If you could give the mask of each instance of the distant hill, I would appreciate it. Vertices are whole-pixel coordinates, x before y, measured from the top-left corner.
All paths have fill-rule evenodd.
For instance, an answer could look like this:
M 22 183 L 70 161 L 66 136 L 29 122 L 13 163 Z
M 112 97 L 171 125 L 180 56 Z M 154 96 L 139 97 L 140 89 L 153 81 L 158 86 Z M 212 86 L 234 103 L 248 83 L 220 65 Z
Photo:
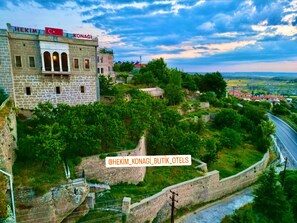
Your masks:
M 230 78 L 235 79 L 244 78 L 251 79 L 255 78 L 259 79 L 260 78 L 267 79 L 267 78 L 275 80 L 290 80 L 297 81 L 297 73 L 289 72 L 223 72 L 220 74 L 222 74 L 224 78 Z M 193 74 L 197 73 L 201 74 L 205 74 L 207 72 L 188 72 L 189 74 Z

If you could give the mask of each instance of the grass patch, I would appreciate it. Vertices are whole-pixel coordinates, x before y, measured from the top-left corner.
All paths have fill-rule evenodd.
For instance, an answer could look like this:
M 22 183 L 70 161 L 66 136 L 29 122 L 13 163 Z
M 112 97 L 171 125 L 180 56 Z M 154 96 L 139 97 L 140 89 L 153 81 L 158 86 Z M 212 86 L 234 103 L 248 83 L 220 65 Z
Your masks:
M 15 187 L 30 187 L 34 190 L 37 195 L 41 195 L 49 191 L 49 189 L 58 185 L 59 184 L 66 182 L 63 164 L 60 164 L 54 167 L 50 168 L 46 168 L 42 166 L 40 162 L 24 162 L 16 160 L 13 167 L 14 183 Z
M 146 171 L 146 175 L 144 181 L 136 185 L 123 184 L 112 186 L 111 191 L 111 195 L 114 200 L 123 199 L 124 196 L 131 197 L 133 203 L 137 202 L 143 199 L 161 191 L 162 189 L 175 184 L 195 178 L 202 175 L 198 171 L 194 169 L 194 165 L 190 166 L 181 166 L 175 167 L 177 166 L 161 167 L 148 167 Z
M 261 160 L 263 157 L 263 153 L 262 153 L 255 149 L 252 145 L 244 144 L 244 145 L 236 147 L 235 149 L 227 149 L 225 148 L 218 153 L 218 160 L 209 166 L 209 171 L 214 170 L 218 170 L 220 173 L 220 177 L 223 178 L 231 176 L 240 172 Z

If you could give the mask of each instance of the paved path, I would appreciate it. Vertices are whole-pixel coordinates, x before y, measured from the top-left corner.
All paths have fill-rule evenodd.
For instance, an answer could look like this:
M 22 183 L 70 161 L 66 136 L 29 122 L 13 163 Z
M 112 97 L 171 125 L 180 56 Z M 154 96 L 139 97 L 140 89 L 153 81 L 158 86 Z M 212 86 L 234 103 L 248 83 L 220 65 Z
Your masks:
M 283 146 L 283 150 L 282 152 L 286 154 L 284 155 L 289 157 L 291 162 L 296 165 L 297 163 L 297 132 L 295 131 L 288 125 L 280 119 L 275 116 L 268 114 L 269 119 L 276 125 L 276 136 L 280 141 Z
M 224 216 L 232 214 L 235 210 L 244 205 L 248 203 L 252 202 L 253 198 L 252 192 L 252 188 L 251 187 L 225 198 L 214 203 L 205 206 L 199 209 L 194 212 L 187 215 L 175 221 L 175 222 L 180 223 L 220 223 Z

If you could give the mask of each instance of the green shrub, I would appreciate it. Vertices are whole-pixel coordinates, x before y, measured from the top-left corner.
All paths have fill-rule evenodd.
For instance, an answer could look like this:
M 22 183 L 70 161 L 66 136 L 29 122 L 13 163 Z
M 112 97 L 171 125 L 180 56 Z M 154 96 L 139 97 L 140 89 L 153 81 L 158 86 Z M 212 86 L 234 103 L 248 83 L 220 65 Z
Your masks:
M 115 152 L 113 152 L 106 155 L 109 157 L 114 157 L 119 155 Z
M 99 157 L 101 159 L 105 159 L 107 156 L 107 154 L 100 154 Z

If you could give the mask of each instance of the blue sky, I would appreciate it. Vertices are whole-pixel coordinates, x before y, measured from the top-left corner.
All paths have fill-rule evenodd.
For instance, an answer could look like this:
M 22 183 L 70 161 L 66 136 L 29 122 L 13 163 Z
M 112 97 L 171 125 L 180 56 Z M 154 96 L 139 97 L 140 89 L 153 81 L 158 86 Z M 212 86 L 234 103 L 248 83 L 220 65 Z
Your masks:
M 99 1 L 93 0 L 56 0 L 52 1 L 36 0 L 14 0 L 13 2 L 0 0 L 0 28 L 6 28 L 7 21 L 13 25 L 43 29 L 47 27 L 54 27 L 63 28 L 65 32 L 76 32 L 98 36 L 100 46 L 112 48 L 115 53 L 115 61 L 137 61 L 142 55 L 142 61 L 147 62 L 154 58 L 163 57 L 170 67 L 176 67 L 185 71 L 209 72 L 216 71 L 226 72 L 249 71 L 297 72 L 297 0 L 152 0 L 103 0 Z

